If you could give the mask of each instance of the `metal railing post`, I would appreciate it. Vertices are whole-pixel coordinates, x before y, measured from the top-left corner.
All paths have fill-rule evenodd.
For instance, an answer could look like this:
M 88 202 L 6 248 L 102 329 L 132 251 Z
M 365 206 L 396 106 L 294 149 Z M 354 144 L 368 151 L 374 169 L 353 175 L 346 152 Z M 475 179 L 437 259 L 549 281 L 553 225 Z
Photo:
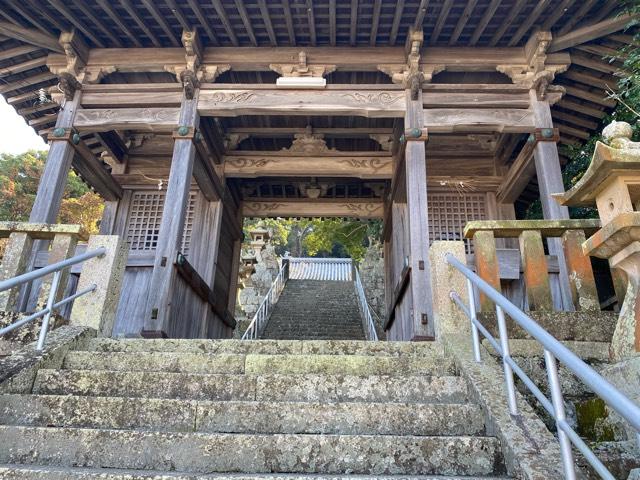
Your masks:
M 44 317 L 38 339 L 36 350 L 41 351 L 43 350 L 46 337 L 47 336 L 50 319 L 53 312 L 53 307 L 60 280 L 62 274 L 62 270 L 58 270 L 53 274 L 53 278 L 48 297 L 46 308 L 47 312 Z
M 498 305 L 496 305 L 497 322 L 498 326 L 500 343 L 502 351 L 502 360 L 507 390 L 507 398 L 509 409 L 511 415 L 518 415 L 518 412 L 513 374 L 513 371 L 507 360 L 511 358 L 508 340 L 508 336 L 505 317 L 503 309 Z
M 566 419 L 563 397 L 559 380 L 556 359 L 545 347 L 544 355 L 551 397 L 557 429 L 558 439 L 560 444 L 565 480 L 575 480 L 576 476 L 575 467 L 573 458 L 571 442 L 567 435 L 560 426 Z
M 475 295 L 473 285 L 471 280 L 467 279 L 467 287 L 469 299 L 469 310 L 471 323 L 472 337 L 474 359 L 477 363 L 481 363 L 480 343 L 479 334 L 476 324 L 477 318 L 475 302 Z

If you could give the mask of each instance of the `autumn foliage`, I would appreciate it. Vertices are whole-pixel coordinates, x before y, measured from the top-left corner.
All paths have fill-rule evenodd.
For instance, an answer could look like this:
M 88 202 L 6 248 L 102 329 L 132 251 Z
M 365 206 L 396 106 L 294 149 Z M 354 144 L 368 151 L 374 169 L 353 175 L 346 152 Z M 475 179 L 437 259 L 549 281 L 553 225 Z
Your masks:
M 0 154 L 0 221 L 27 221 L 33 204 L 46 159 L 47 151 L 30 151 L 19 155 Z M 75 173 L 71 171 L 65 190 L 58 219 L 59 223 L 79 224 L 87 234 L 97 233 L 100 220 L 104 206 L 101 197 L 92 191 Z

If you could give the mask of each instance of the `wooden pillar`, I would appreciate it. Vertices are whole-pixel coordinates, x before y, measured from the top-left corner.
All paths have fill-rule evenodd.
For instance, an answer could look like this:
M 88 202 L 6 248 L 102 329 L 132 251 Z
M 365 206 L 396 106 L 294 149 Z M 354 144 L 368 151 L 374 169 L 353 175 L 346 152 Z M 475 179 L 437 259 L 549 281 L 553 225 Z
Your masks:
M 565 192 L 556 141 L 549 136 L 549 141 L 544 140 L 545 136 L 543 131 L 542 141 L 538 141 L 534 150 L 534 158 L 544 219 L 569 219 L 569 212 L 567 207 L 561 205 L 552 198 L 552 194 Z M 574 309 L 565 257 L 560 239 L 552 238 L 547 241 L 550 255 L 556 255 L 558 259 L 561 297 L 563 309 L 570 311 Z M 530 97 L 531 104 L 534 114 L 534 121 L 537 129 L 553 129 L 553 122 L 548 101 L 538 100 L 536 90 L 530 90 Z
M 181 244 L 196 152 L 195 139 L 195 130 L 199 124 L 199 116 L 197 111 L 198 89 L 191 100 L 183 96 L 178 129 L 174 133 L 174 146 L 170 171 L 155 256 L 153 269 L 145 311 L 144 326 L 142 336 L 152 338 L 165 336 L 170 315 L 171 303 L 176 274 L 174 263 Z
M 425 141 L 420 134 L 420 139 L 412 139 L 410 135 L 405 135 L 406 144 L 405 155 L 405 167 L 408 233 L 406 240 L 409 246 L 409 265 L 411 269 L 411 278 L 409 288 L 411 289 L 413 305 L 411 310 L 412 324 L 412 331 L 411 340 L 434 339 L 435 333 L 432 311 L 429 259 L 429 245 L 427 199 L 427 179 L 425 145 Z M 412 93 L 409 88 L 405 93 L 406 98 L 405 131 L 413 130 L 422 132 L 424 127 L 422 93 L 420 88 L 412 100 Z
M 77 110 L 80 105 L 81 91 L 77 89 L 72 100 L 66 101 L 59 111 L 55 127 L 49 135 L 50 146 L 46 162 L 29 219 L 33 223 L 55 223 L 58 215 L 65 187 L 75 151 L 71 141 L 70 130 L 73 126 Z

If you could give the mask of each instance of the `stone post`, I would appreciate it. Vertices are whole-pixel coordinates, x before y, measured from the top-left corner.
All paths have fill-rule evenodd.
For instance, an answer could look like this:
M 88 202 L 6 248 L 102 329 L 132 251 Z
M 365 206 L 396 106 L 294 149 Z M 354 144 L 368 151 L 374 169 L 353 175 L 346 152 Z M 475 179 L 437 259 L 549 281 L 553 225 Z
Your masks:
M 434 241 L 429 249 L 430 263 L 431 288 L 433 304 L 433 313 L 436 339 L 440 340 L 447 335 L 470 332 L 470 321 L 455 303 L 451 299 L 450 295 L 452 291 L 457 293 L 466 305 L 468 305 L 468 299 L 466 281 L 466 277 L 446 262 L 445 256 L 449 253 L 466 265 L 466 256 L 464 242 L 460 241 Z
M 69 324 L 91 327 L 97 331 L 98 336 L 110 336 L 114 326 L 128 253 L 128 248 L 126 243 L 120 236 L 92 235 L 88 241 L 87 251 L 91 251 L 104 246 L 107 252 L 101 257 L 94 257 L 83 264 L 77 291 L 80 291 L 95 284 L 97 288 L 92 292 L 82 296 L 75 300 Z
M 29 234 L 25 232 L 12 232 L 9 237 L 8 241 L 0 268 L 0 279 L 5 280 L 25 273 L 26 267 L 31 255 L 33 240 Z M 0 311 L 12 311 L 16 309 L 20 288 L 19 286 L 10 290 L 0 292 Z
M 49 265 L 65 260 L 74 256 L 77 244 L 77 235 L 73 234 L 56 234 L 52 240 L 48 258 Z M 47 303 L 51 286 L 53 274 L 43 278 L 38 298 L 37 309 L 45 308 Z M 70 268 L 63 269 L 55 296 L 55 302 L 60 301 L 66 289 L 69 275 Z

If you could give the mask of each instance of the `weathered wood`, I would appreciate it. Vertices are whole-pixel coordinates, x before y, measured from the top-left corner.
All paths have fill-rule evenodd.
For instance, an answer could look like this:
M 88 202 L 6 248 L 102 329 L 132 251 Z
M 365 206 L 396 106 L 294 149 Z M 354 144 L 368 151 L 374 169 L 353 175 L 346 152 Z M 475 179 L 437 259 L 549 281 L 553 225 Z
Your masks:
M 236 322 L 233 316 L 228 310 L 225 305 L 223 309 L 217 301 L 213 292 L 205 280 L 199 274 L 195 269 L 188 261 L 184 255 L 178 253 L 174 264 L 178 273 L 187 283 L 190 287 L 203 301 L 207 302 L 222 321 L 226 325 L 232 329 L 236 327 Z
M 536 172 L 533 156 L 533 151 L 536 143 L 527 141 L 506 174 L 497 190 L 497 200 L 502 203 L 512 203 L 516 201 L 534 176 Z
M 567 266 L 572 297 L 575 308 L 580 311 L 599 311 L 600 307 L 598 297 L 595 280 L 589 256 L 585 255 L 582 250 L 582 244 L 586 241 L 585 232 L 578 230 L 567 230 L 562 237 L 562 244 Z
M 401 270 L 400 279 L 394 289 L 387 317 L 383 326 L 383 331 L 388 331 L 392 326 L 396 317 L 396 308 L 403 300 L 403 298 L 411 279 L 411 267 L 407 265 Z
M 216 201 L 221 198 L 224 192 L 223 184 L 216 171 L 210 157 L 207 153 L 203 141 L 197 140 L 196 146 L 198 153 L 194 162 L 193 175 L 196 182 L 208 201 Z
M 549 279 L 548 269 L 541 236 L 539 231 L 528 230 L 521 233 L 519 237 L 521 259 L 523 271 L 523 277 L 525 281 L 529 310 L 545 310 L 549 311 L 553 309 Z
M 71 142 L 67 141 L 54 141 L 50 143 L 50 148 L 29 219 L 33 223 L 55 223 L 60 207 L 69 172 L 75 151 Z M 80 104 L 81 92 L 77 90 L 72 101 L 65 102 L 64 107 L 59 111 L 56 123 L 56 128 L 65 129 L 72 127 Z
M 28 44 L 40 47 L 56 52 L 63 52 L 62 46 L 58 43 L 58 39 L 52 35 L 47 35 L 34 29 L 25 28 L 8 22 L 0 21 L 0 33 L 9 37 L 17 39 Z
M 549 52 L 555 52 L 569 48 L 607 35 L 622 30 L 633 18 L 629 15 L 621 15 L 600 22 L 598 23 L 574 30 L 558 37 L 554 38 L 549 48 Z
M 424 126 L 432 133 L 444 133 L 469 131 L 480 132 L 530 133 L 535 129 L 533 111 L 526 109 L 513 109 L 509 108 L 495 109 L 476 109 L 472 108 L 458 109 L 442 108 L 438 109 L 424 109 Z
M 125 163 L 128 149 L 124 142 L 118 133 L 114 131 L 110 131 L 108 132 L 98 132 L 96 136 L 99 138 L 100 142 L 105 149 L 105 152 L 112 158 L 119 163 Z
M 358 90 L 331 91 L 321 90 L 306 90 L 246 89 L 224 90 L 202 89 L 198 108 L 201 115 L 229 116 L 266 114 L 273 115 L 302 115 L 317 114 L 340 115 L 356 115 L 368 117 L 400 117 L 404 115 L 404 95 L 401 91 L 393 90 L 362 91 Z
M 146 303 L 143 335 L 158 335 L 162 332 L 166 333 L 171 311 L 171 295 L 176 273 L 171 263 L 176 257 L 180 247 L 184 228 L 186 212 L 196 151 L 196 147 L 193 141 L 193 130 L 199 125 L 199 116 L 197 111 L 198 90 L 190 100 L 184 97 L 179 119 L 180 125 L 191 131 L 191 136 L 184 136 L 175 140 L 170 173 L 159 232 L 152 276 L 150 282 L 149 294 Z
M 409 248 L 409 265 L 412 271 L 410 286 L 413 302 L 411 311 L 412 323 L 412 331 L 411 338 L 418 337 L 435 337 L 435 329 L 432 309 L 429 259 L 429 229 L 427 203 L 427 175 L 425 157 L 425 139 L 414 139 L 407 137 L 404 158 L 404 164 L 406 180 L 406 192 L 408 215 L 407 241 Z M 426 123 L 423 114 L 421 91 L 418 92 L 417 99 L 412 100 L 412 92 L 408 89 L 405 93 L 407 109 L 405 117 L 405 130 L 420 129 Z
M 264 176 L 296 176 L 303 172 L 307 175 L 337 177 L 343 176 L 367 179 L 390 179 L 392 175 L 392 159 L 388 154 L 383 156 L 376 152 L 370 152 L 370 156 L 365 154 L 356 156 L 350 155 L 338 155 L 332 156 L 332 152 L 310 156 L 289 156 L 275 155 L 271 152 L 254 152 L 250 155 L 246 152 L 237 155 L 224 155 L 224 172 L 226 177 L 233 178 L 252 178 Z
M 77 154 L 73 158 L 73 167 L 88 184 L 107 201 L 119 200 L 122 196 L 122 189 L 105 167 L 95 156 L 81 139 L 76 145 L 72 143 Z
M 293 199 L 276 199 L 245 200 L 242 204 L 242 213 L 244 217 L 267 217 L 271 218 L 280 217 L 341 217 L 364 218 L 383 218 L 383 202 L 375 199 L 326 199 L 297 201 Z
M 561 206 L 551 195 L 564 192 L 564 188 L 558 151 L 556 143 L 552 141 L 538 141 L 534 150 L 534 157 L 544 219 L 569 219 L 569 213 L 567 207 Z M 560 240 L 556 238 L 548 241 L 549 253 L 558 256 L 560 267 L 560 290 L 562 297 L 562 304 L 567 311 L 573 308 L 566 262 Z M 537 100 L 537 93 L 533 89 L 530 93 L 532 107 L 535 117 L 535 124 L 537 128 L 554 128 L 549 102 Z
M 72 125 L 81 133 L 100 132 L 115 130 L 134 130 L 156 132 L 171 132 L 178 124 L 180 116 L 180 109 L 174 108 L 123 108 L 119 109 L 79 109 Z
M 473 236 L 473 242 L 475 258 L 476 273 L 498 291 L 501 292 L 499 263 L 497 256 L 495 238 L 493 232 L 489 231 L 477 231 Z M 487 296 L 481 293 L 479 298 L 480 310 L 484 312 L 489 312 L 494 310 L 494 304 Z

